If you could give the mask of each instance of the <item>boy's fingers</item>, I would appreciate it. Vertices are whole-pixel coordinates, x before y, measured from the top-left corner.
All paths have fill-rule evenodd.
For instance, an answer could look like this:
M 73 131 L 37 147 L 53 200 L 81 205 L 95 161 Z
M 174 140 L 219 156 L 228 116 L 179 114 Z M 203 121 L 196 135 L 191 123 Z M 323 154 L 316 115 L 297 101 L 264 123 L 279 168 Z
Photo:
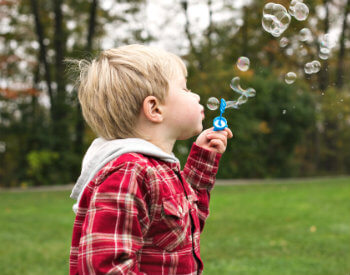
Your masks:
M 228 135 L 227 138 L 232 138 L 233 137 L 233 133 L 232 132 L 229 128 L 225 128 L 225 132 L 226 131 Z
M 232 132 L 229 128 L 225 128 L 224 130 L 220 131 L 216 131 L 212 130 L 214 129 L 214 127 L 210 127 L 212 128 L 208 128 L 208 129 L 204 131 L 210 133 L 210 134 L 215 133 L 222 133 L 228 136 L 227 137 L 227 138 L 231 138 L 233 137 L 233 133 Z
M 227 147 L 227 140 L 226 136 L 218 134 L 214 135 L 216 134 L 212 135 L 208 135 L 207 139 L 208 138 L 211 141 L 219 141 L 223 143 L 225 147 L 226 145 Z
M 225 134 L 221 133 L 211 133 L 207 135 L 207 138 L 210 140 L 220 140 L 226 147 L 227 143 L 227 137 L 225 132 Z
M 221 153 L 222 152 L 224 152 L 225 148 L 225 146 L 221 140 L 215 139 L 213 141 L 212 139 L 209 143 L 209 146 L 217 149 L 217 151 Z

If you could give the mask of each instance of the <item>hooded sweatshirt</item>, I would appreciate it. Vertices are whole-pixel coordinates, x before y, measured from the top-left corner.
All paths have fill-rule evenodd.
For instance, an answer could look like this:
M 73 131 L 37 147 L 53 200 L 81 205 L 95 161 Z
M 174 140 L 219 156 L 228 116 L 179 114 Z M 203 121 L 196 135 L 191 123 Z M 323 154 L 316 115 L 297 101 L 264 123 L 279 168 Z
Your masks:
M 138 153 L 161 159 L 162 161 L 175 163 L 180 161 L 172 154 L 167 154 L 155 145 L 145 140 L 137 138 L 133 138 L 110 140 L 106 140 L 102 138 L 97 138 L 92 143 L 88 149 L 83 159 L 81 173 L 77 181 L 72 190 L 70 197 L 78 201 L 73 206 L 73 210 L 76 214 L 78 208 L 79 202 L 84 191 L 84 190 L 88 184 L 103 167 L 109 162 L 123 154 L 130 153 Z

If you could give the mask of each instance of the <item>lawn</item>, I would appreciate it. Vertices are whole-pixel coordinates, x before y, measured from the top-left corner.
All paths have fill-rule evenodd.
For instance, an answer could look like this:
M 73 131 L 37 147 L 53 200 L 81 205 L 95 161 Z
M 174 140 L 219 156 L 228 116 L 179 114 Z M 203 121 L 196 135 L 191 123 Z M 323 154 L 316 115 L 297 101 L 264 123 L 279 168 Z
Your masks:
M 216 186 L 212 193 L 211 213 L 202 236 L 201 247 L 202 258 L 205 264 L 205 275 L 225 274 L 236 275 L 288 275 L 346 275 L 350 274 L 350 178 L 337 178 L 299 182 L 294 185 L 292 180 L 287 183 L 266 184 L 235 186 Z M 71 210 L 72 202 L 67 191 L 57 191 L 53 192 L 0 192 L 0 199 L 0 244 L 0 275 L 22 274 L 27 275 L 48 275 L 68 274 L 68 261 L 71 233 L 74 216 Z

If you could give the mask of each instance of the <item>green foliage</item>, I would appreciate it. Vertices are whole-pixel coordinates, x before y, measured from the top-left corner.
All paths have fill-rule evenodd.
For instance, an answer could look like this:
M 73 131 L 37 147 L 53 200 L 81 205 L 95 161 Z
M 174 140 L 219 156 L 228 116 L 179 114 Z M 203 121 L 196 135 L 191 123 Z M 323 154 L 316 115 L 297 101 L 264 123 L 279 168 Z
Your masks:
M 49 185 L 52 181 L 52 168 L 55 163 L 59 158 L 59 154 L 57 152 L 49 151 L 31 151 L 27 156 L 27 160 L 29 165 L 27 173 L 29 182 L 33 185 Z
M 318 113 L 317 129 L 319 137 L 318 137 L 320 144 L 320 153 L 319 163 L 320 171 L 324 173 L 343 174 L 349 172 L 350 162 L 350 146 L 349 142 L 350 138 L 350 98 L 348 90 L 338 90 L 330 87 L 324 94 L 319 96 L 322 104 L 319 106 Z

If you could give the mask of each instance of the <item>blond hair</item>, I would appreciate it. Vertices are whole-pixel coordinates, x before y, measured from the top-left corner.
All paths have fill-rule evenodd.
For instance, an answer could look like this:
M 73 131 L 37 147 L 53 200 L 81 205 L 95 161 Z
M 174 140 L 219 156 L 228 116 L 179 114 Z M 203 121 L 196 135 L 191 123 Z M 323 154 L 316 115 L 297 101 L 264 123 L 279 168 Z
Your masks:
M 147 96 L 152 95 L 158 98 L 163 104 L 169 89 L 169 81 L 176 76 L 181 75 L 187 77 L 187 70 L 182 60 L 174 54 L 156 48 L 140 45 L 129 45 L 113 49 L 107 50 L 102 52 L 99 57 L 90 62 L 83 60 L 79 62 L 80 73 L 78 95 L 84 118 L 88 124 L 97 135 L 109 140 L 112 139 L 124 138 L 138 136 L 134 128 L 144 100 Z

